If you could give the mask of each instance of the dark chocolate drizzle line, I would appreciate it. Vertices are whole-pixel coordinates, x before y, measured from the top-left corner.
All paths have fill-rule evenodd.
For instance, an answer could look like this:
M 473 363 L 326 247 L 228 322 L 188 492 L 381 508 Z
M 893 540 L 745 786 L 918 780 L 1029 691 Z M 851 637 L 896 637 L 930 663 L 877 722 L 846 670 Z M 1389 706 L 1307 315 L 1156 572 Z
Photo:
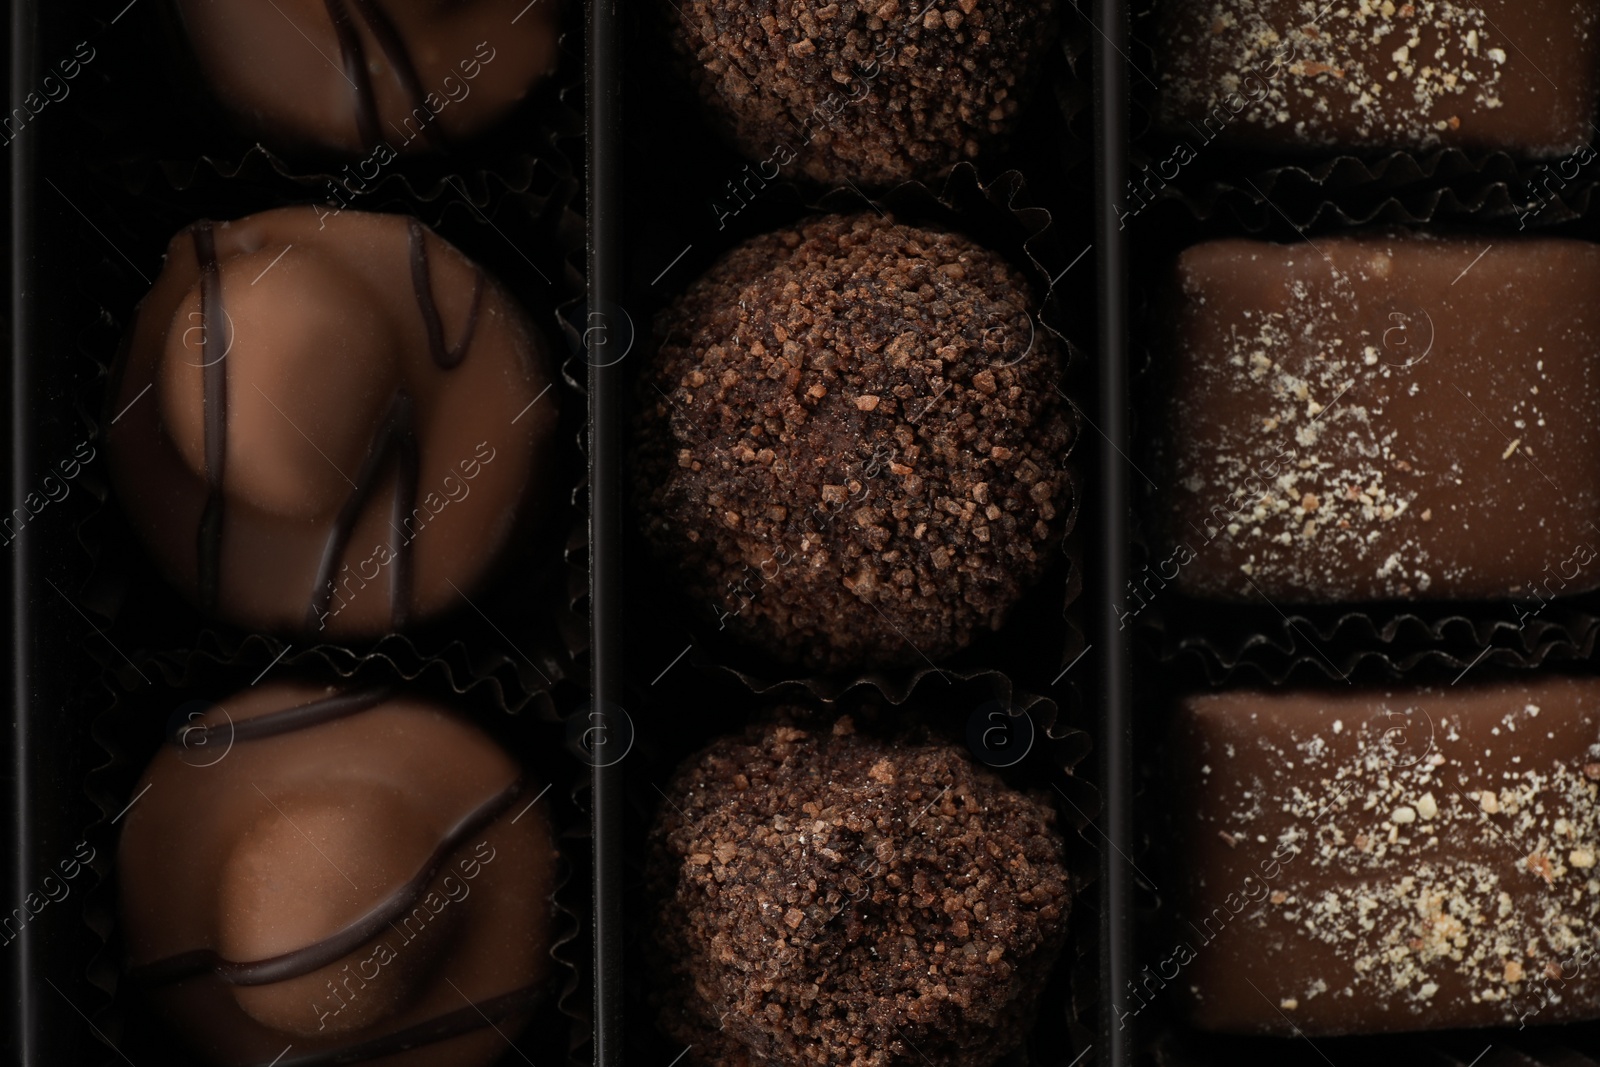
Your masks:
M 438 1043 L 497 1024 L 509 1017 L 535 1008 L 547 996 L 548 986 L 539 984 L 490 998 L 395 1032 L 345 1047 L 311 1052 L 267 1064 L 263 1061 L 250 1067 L 338 1067 L 387 1056 Z
M 369 73 L 365 46 L 343 0 L 324 0 L 340 45 L 341 59 L 347 78 L 355 85 L 358 131 L 364 145 L 369 151 L 385 141 L 380 128 L 381 115 Z M 349 0 L 368 27 L 392 67 L 411 106 L 410 117 L 420 109 L 428 118 L 419 128 L 422 135 L 436 147 L 444 147 L 447 139 L 436 126 L 434 113 L 425 106 L 427 94 L 403 37 L 386 14 L 371 0 Z
M 434 114 L 425 106 L 426 93 L 403 38 L 387 15 L 371 0 L 351 0 L 357 11 L 366 22 L 379 45 L 393 67 L 412 105 L 412 115 L 420 108 L 429 119 L 420 126 L 421 134 L 436 147 L 444 147 L 444 136 L 437 128 Z
M 220 265 L 216 252 L 213 225 L 208 219 L 195 223 L 192 232 L 199 272 L 202 331 L 201 356 L 203 382 L 203 429 L 207 495 L 197 532 L 197 589 L 202 607 L 214 612 L 219 598 L 221 553 L 224 517 L 224 479 L 226 460 L 227 398 L 227 321 L 222 301 Z
M 484 278 L 481 270 L 474 265 L 474 284 L 471 303 L 462 334 L 453 348 L 446 348 L 443 336 L 443 324 L 432 290 L 430 264 L 425 231 L 420 222 L 414 218 L 409 220 L 409 248 L 412 283 L 427 334 L 430 351 L 436 364 L 446 371 L 460 365 L 475 334 L 481 306 Z
M 390 574 L 391 600 L 391 623 L 396 629 L 404 625 L 408 617 L 412 577 L 412 553 L 409 538 L 405 536 L 403 523 L 414 507 L 419 479 L 419 453 L 416 438 L 412 398 L 401 388 L 395 395 L 359 473 L 352 493 L 347 497 L 328 536 L 315 579 L 307 620 L 307 629 L 319 629 L 321 619 L 329 610 L 334 593 L 334 575 L 359 519 L 375 490 L 391 453 L 397 458 L 398 475 L 391 520 L 391 546 L 394 557 Z
M 381 686 L 339 693 L 301 705 L 258 716 L 238 723 L 230 722 L 212 726 L 193 726 L 173 735 L 169 742 L 178 747 L 207 744 L 215 738 L 219 743 L 253 741 L 309 728 L 350 716 L 374 707 L 390 696 L 391 687 Z
M 225 960 L 212 949 L 199 949 L 172 956 L 128 971 L 128 980 L 146 986 L 168 985 L 209 972 L 234 987 L 265 985 L 303 976 L 343 959 L 418 905 L 431 883 L 450 857 L 470 838 L 482 832 L 508 810 L 524 788 L 520 776 L 506 788 L 463 818 L 450 830 L 426 862 L 411 879 L 361 917 L 325 939 L 281 955 L 257 961 L 238 962 Z
M 391 517 L 390 624 L 397 630 L 408 623 L 413 586 L 414 554 L 404 526 L 415 507 L 420 477 L 420 459 L 412 400 L 404 390 L 398 390 L 356 481 L 356 488 L 346 500 L 327 539 L 317 573 L 307 617 L 307 628 L 318 629 L 334 598 L 334 576 L 356 525 L 373 492 L 392 450 L 397 461 L 397 484 L 391 511 Z M 472 300 L 461 334 L 453 348 L 445 346 L 442 318 L 433 293 L 426 231 L 418 220 L 408 221 L 408 250 L 413 288 L 427 337 L 431 357 L 439 368 L 449 371 L 461 365 L 476 334 L 483 299 L 484 275 L 475 265 Z
M 381 139 L 378 107 L 367 64 L 364 46 L 343 0 L 325 0 L 325 4 L 339 42 L 345 76 L 354 85 L 356 94 L 356 116 L 359 135 L 367 149 L 375 148 Z
M 417 497 L 420 478 L 420 460 L 419 449 L 409 397 L 403 391 L 395 398 L 398 403 L 403 397 L 406 405 L 405 430 L 395 438 L 397 481 L 391 507 L 390 525 L 395 537 L 390 575 L 391 627 L 398 630 L 408 624 L 413 585 L 414 559 L 410 537 L 406 536 L 404 523 L 411 518 Z

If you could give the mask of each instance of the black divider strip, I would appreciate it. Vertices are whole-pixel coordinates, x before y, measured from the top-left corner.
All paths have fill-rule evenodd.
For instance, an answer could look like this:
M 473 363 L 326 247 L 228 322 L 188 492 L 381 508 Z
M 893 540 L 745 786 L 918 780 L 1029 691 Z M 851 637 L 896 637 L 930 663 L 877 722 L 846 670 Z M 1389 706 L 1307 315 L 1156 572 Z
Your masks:
M 592 630 L 592 713 L 619 706 L 624 675 L 622 653 L 623 376 L 607 353 L 608 330 L 622 324 L 608 322 L 621 294 L 621 191 L 622 65 L 620 0 L 592 0 L 588 9 L 587 124 L 588 178 L 588 302 L 583 326 L 586 357 L 589 363 L 590 449 L 590 615 Z M 591 752 L 592 780 L 594 939 L 594 1067 L 619 1067 L 623 1060 L 624 1025 L 622 817 L 623 813 L 622 763 L 607 758 L 604 730 Z
M 1128 60 L 1129 14 L 1124 0 L 1095 0 L 1091 14 L 1097 30 L 1094 59 L 1096 73 L 1094 143 L 1098 277 L 1098 413 L 1103 439 L 1099 441 L 1098 494 L 1092 492 L 1086 512 L 1099 517 L 1099 574 L 1087 576 L 1096 588 L 1084 599 L 1095 616 L 1088 629 L 1097 644 L 1101 678 L 1100 763 L 1098 770 L 1105 805 L 1100 821 L 1106 839 L 1101 854 L 1101 1042 L 1095 1061 L 1110 1067 L 1131 1067 L 1134 1061 L 1133 1034 L 1119 1025 L 1114 1006 L 1133 973 L 1133 872 L 1127 857 L 1135 854 L 1132 811 L 1134 768 L 1132 733 L 1130 644 L 1112 605 L 1127 583 L 1129 523 L 1126 243 L 1115 205 L 1125 183 L 1129 120 Z

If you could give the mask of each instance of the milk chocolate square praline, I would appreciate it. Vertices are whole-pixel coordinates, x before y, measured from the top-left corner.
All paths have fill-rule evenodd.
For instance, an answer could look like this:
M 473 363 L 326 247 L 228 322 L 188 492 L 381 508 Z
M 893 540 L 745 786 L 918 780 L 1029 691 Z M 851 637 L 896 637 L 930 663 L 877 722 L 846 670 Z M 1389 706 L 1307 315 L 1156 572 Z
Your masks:
M 1198 244 L 1179 255 L 1159 343 L 1164 416 L 1158 423 L 1157 511 L 1164 544 L 1130 593 L 1145 599 L 1167 584 L 1207 598 L 1302 603 L 1413 599 L 1515 599 L 1529 605 L 1600 586 L 1600 246 L 1577 240 L 1367 233 L 1317 238 L 1289 245 L 1231 239 Z

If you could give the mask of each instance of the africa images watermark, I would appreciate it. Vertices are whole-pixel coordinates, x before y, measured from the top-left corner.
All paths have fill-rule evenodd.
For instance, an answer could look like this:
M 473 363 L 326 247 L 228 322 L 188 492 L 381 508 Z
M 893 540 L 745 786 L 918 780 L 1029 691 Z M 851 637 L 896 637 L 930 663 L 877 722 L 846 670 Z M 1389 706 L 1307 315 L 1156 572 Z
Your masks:
M 71 884 L 96 857 L 96 849 L 83 840 L 75 846 L 72 856 L 59 862 L 57 871 L 52 871 L 41 879 L 38 889 L 25 894 L 22 906 L 0 917 L 0 946 L 8 945 L 18 938 L 23 928 L 35 921 L 51 904 L 64 902 L 71 894 Z
M 418 538 L 428 524 L 451 504 L 463 501 L 470 495 L 472 481 L 482 473 L 483 467 L 493 462 L 498 453 L 486 440 L 477 445 L 473 457 L 459 461 L 460 477 L 453 471 L 443 477 L 439 490 L 430 489 L 397 527 L 391 526 L 397 538 L 396 544 L 378 543 L 367 557 L 357 563 L 353 572 L 350 563 L 343 564 L 338 575 L 327 582 L 328 601 L 326 609 L 318 613 L 318 630 L 324 629 L 328 619 L 337 617 L 371 581 L 375 581 L 386 567 L 398 559 L 398 549 L 409 545 Z
M 72 482 L 79 476 L 85 465 L 93 461 L 98 453 L 88 439 L 76 444 L 71 456 L 58 462 L 57 467 L 59 474 L 53 472 L 42 479 L 39 488 L 26 494 L 20 506 L 15 507 L 0 520 L 0 547 L 8 546 L 15 541 L 25 527 L 46 510 L 51 504 L 63 502 L 70 494 Z
M 1538 617 L 1555 597 L 1560 595 L 1561 591 L 1600 555 L 1600 549 L 1591 541 L 1584 540 L 1576 543 L 1571 553 L 1555 565 L 1557 573 L 1551 573 L 1551 565 L 1547 563 L 1543 569 L 1544 578 L 1536 583 L 1532 578 L 1525 583 L 1528 591 L 1536 603 L 1519 603 L 1514 599 L 1511 604 L 1512 610 L 1516 614 L 1519 631 L 1525 628 L 1529 622 Z M 1588 528 L 1600 536 L 1600 527 L 1589 521 Z M 1557 583 L 1552 589 L 1552 582 Z
M 399 936 L 398 949 L 402 950 L 425 934 L 430 924 L 451 905 L 464 902 L 471 893 L 471 883 L 498 854 L 486 839 L 476 845 L 471 856 L 459 859 L 456 864 L 457 871 L 445 875 L 437 888 L 428 890 L 398 925 L 390 924 Z M 337 974 L 326 981 L 327 1001 L 311 1000 L 310 1006 L 318 1021 L 318 1031 L 325 1029 L 330 1018 L 335 1018 L 358 999 L 368 983 L 378 980 L 385 967 L 399 957 L 397 949 L 386 936 L 365 956 L 354 963 L 346 963 Z
M 850 502 L 865 495 L 869 483 L 887 470 L 896 473 L 910 473 L 910 468 L 897 463 L 897 450 L 880 443 L 875 448 L 862 471 L 863 478 L 848 478 L 843 485 L 824 485 L 819 501 L 808 508 L 803 518 L 800 549 L 805 552 L 814 539 L 819 539 L 846 510 Z M 726 629 L 727 618 L 739 616 L 755 599 L 763 588 L 772 581 L 793 561 L 795 554 L 782 544 L 774 547 L 769 555 L 758 562 L 753 572 L 748 562 L 742 564 L 742 578 L 727 580 L 725 603 L 739 601 L 739 607 L 728 610 L 714 602 L 711 607 L 718 620 L 718 630 Z
M 1225 94 L 1197 124 L 1191 119 L 1188 124 L 1199 136 L 1199 144 L 1202 148 L 1211 143 L 1252 104 L 1261 104 L 1268 96 L 1272 85 L 1298 58 L 1299 52 L 1292 39 L 1285 38 L 1274 51 L 1271 57 L 1243 75 L 1236 88 Z M 1129 178 L 1127 183 L 1128 207 L 1113 204 L 1120 230 L 1152 204 L 1161 191 L 1176 178 L 1182 169 L 1198 157 L 1200 151 L 1186 140 L 1180 140 L 1169 155 L 1152 167 L 1145 165 L 1139 178 Z
M 1245 480 L 1241 489 L 1234 491 L 1222 504 L 1213 504 L 1208 514 L 1209 520 L 1204 528 L 1191 525 L 1203 538 L 1198 550 L 1186 540 L 1180 540 L 1167 558 L 1155 564 L 1155 571 L 1146 563 L 1142 575 L 1128 580 L 1126 591 L 1129 598 L 1120 606 L 1113 602 L 1112 608 L 1118 619 L 1119 629 L 1125 629 L 1169 583 L 1175 580 L 1184 567 L 1198 558 L 1200 551 L 1231 526 L 1240 515 L 1255 507 L 1257 502 L 1267 495 L 1286 463 L 1294 458 L 1286 453 L 1284 444 L 1280 442 L 1274 455 L 1264 460 Z
M 30 123 L 37 119 L 50 104 L 63 102 L 71 93 L 71 82 L 80 75 L 83 69 L 96 58 L 98 53 L 86 40 L 76 45 L 72 56 L 57 63 L 56 68 L 60 75 L 53 73 L 43 77 L 38 88 L 24 95 L 19 104 L 0 120 L 0 145 L 10 145 Z
M 398 136 L 398 148 L 388 140 L 380 141 L 365 158 L 343 167 L 339 175 L 328 179 L 326 184 L 330 206 L 314 205 L 321 229 L 327 218 L 334 217 L 351 208 L 351 201 L 371 191 L 371 187 L 385 168 L 399 157 L 400 151 L 423 135 L 450 104 L 464 101 L 472 91 L 471 82 L 482 73 L 482 68 L 496 58 L 497 52 L 486 40 L 477 44 L 473 57 L 459 61 L 457 67 L 462 75 L 458 78 L 452 74 L 444 78 L 438 91 L 427 91 L 419 105 L 401 120 L 401 126 L 389 123 Z
M 746 164 L 738 177 L 726 181 L 726 201 L 712 200 L 710 206 L 717 219 L 719 231 L 740 214 L 780 173 L 782 169 L 795 161 L 802 150 L 812 143 L 820 126 L 831 126 L 845 110 L 866 98 L 874 81 L 882 72 L 881 63 L 893 58 L 897 50 L 886 40 L 868 60 L 857 66 L 845 83 L 852 87 L 846 92 L 830 92 L 806 115 L 803 123 L 795 123 L 799 149 L 786 142 L 779 142 L 767 158 L 754 165 Z
M 1267 902 L 1276 907 L 1289 899 L 1289 892 L 1273 887 L 1287 866 L 1303 853 L 1301 842 L 1313 839 L 1306 828 L 1281 834 L 1270 854 L 1256 862 L 1256 872 L 1245 875 L 1239 887 L 1226 893 L 1196 925 L 1190 918 L 1183 921 L 1196 934 L 1195 940 L 1179 940 L 1157 964 L 1144 966 L 1127 984 L 1126 997 L 1121 1004 L 1112 1003 L 1120 1029 L 1124 1029 L 1206 948 L 1219 940 L 1239 917 Z M 1376 739 L 1387 764 L 1384 770 L 1413 768 L 1427 758 L 1435 765 L 1444 758 L 1436 754 L 1436 724 L 1424 709 L 1418 709 L 1427 725 L 1426 745 L 1416 744 L 1410 732 L 1416 721 L 1410 708 L 1403 712 L 1384 707 Z M 1339 801 L 1351 790 L 1355 779 L 1346 779 L 1346 784 L 1310 819 L 1309 826 L 1315 828 L 1338 812 Z M 1365 744 L 1353 762 L 1370 773 L 1377 769 L 1366 763 Z M 1246 838 L 1218 832 L 1230 847 L 1237 848 Z M 1324 780 L 1325 784 L 1340 780 L 1337 776 Z
M 1580 172 L 1597 158 L 1597 151 L 1590 145 L 1584 145 L 1572 154 L 1555 163 L 1542 163 L 1535 175 L 1524 182 L 1527 199 L 1516 207 L 1519 230 L 1525 230 L 1527 226 L 1560 200 L 1560 192 L 1579 177 Z
M 1299 437 L 1340 404 L 1361 380 L 1353 375 L 1344 381 L 1340 394 L 1324 406 L 1307 397 L 1311 422 L 1278 441 L 1272 455 L 1260 458 L 1221 502 L 1212 503 L 1198 524 L 1191 519 L 1186 523 L 1197 537 L 1182 534 L 1164 559 L 1144 565 L 1140 573 L 1128 579 L 1122 604 L 1111 604 L 1121 629 L 1126 629 L 1180 573 L 1223 533 L 1238 535 L 1240 518 L 1261 517 L 1287 494 L 1293 483 L 1283 484 L 1281 478 L 1305 467 L 1300 450 L 1308 445 Z M 1431 312 L 1425 307 L 1391 308 L 1382 321 L 1388 323 L 1376 344 L 1364 344 L 1356 374 L 1407 371 L 1426 361 L 1432 354 L 1438 333 Z M 1405 510 L 1402 504 L 1387 512 L 1375 486 L 1345 486 L 1346 499 L 1386 519 Z M 1326 504 L 1313 493 L 1299 496 L 1302 509 L 1312 513 Z M 1346 283 L 1344 276 L 1334 267 L 1334 289 Z M 1428 511 L 1424 509 L 1422 521 L 1431 521 Z

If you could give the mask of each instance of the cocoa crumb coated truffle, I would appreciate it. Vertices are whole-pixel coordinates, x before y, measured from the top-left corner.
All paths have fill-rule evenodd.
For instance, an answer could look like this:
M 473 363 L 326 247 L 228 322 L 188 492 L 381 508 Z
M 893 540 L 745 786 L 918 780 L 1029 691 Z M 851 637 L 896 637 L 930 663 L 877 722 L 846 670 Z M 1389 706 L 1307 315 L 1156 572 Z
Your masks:
M 1056 35 L 1055 2 L 1046 0 L 868 0 L 864 3 L 810 0 L 778 3 L 773 0 L 685 0 L 669 12 L 674 46 L 687 58 L 697 90 L 743 153 L 776 167 L 794 166 L 812 180 L 836 183 L 851 179 L 878 185 L 935 174 L 978 153 L 1010 130 L 1026 95 L 1030 78 Z
M 823 217 L 750 241 L 724 257 L 659 318 L 657 358 L 643 376 L 633 489 L 645 536 L 658 557 L 677 568 L 695 606 L 709 603 L 723 626 L 783 657 L 820 668 L 926 662 L 962 648 L 982 629 L 997 629 L 1026 586 L 1039 577 L 1066 524 L 1071 484 L 1062 463 L 1074 433 L 1059 386 L 1058 348 L 1045 329 L 1033 330 L 1025 281 L 999 257 L 960 236 L 907 226 L 878 216 Z
M 674 1039 L 692 1045 L 696 1061 L 720 1065 L 823 1064 L 863 1067 L 987 1065 L 1017 1046 L 1031 1023 L 1040 990 L 1062 947 L 1071 891 L 1051 806 L 1008 787 L 947 743 L 900 745 L 861 736 L 847 717 L 820 732 L 769 724 L 717 742 L 679 768 L 651 834 L 647 878 L 654 933 L 652 953 L 662 1028 Z

